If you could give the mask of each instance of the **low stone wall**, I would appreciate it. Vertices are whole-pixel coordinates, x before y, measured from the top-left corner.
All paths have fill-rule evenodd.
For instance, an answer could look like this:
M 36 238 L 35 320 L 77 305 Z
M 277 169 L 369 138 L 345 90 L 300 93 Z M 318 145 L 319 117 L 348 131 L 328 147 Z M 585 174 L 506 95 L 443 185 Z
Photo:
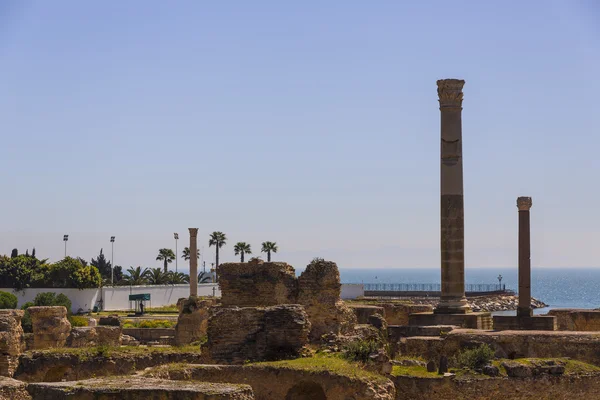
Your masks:
M 177 304 L 179 315 L 177 323 L 175 327 L 175 339 L 174 343 L 179 346 L 189 344 L 200 340 L 207 335 L 207 328 L 208 324 L 209 308 L 216 303 L 213 299 L 205 300 L 197 297 L 181 298 Z
M 557 322 L 556 317 L 550 316 L 493 316 L 493 329 L 498 331 L 505 330 L 524 330 L 547 331 L 553 331 L 557 330 Z
M 485 343 L 491 346 L 495 351 L 498 358 L 554 358 L 567 357 L 595 365 L 600 366 L 600 338 L 596 333 L 548 331 L 507 331 L 497 332 L 456 329 L 441 337 L 415 337 L 403 338 L 392 343 L 392 349 L 395 354 L 422 357 L 427 360 L 438 360 L 442 354 L 449 358 L 459 353 L 462 349 L 473 348 Z
M 296 304 L 297 282 L 294 268 L 289 264 L 281 262 L 264 262 L 258 259 L 245 263 L 225 263 L 218 266 L 217 271 L 218 281 L 222 292 L 221 303 L 224 306 L 255 307 L 273 306 L 283 304 Z
M 565 331 L 600 331 L 600 310 L 578 309 L 553 309 L 548 312 L 548 315 L 556 317 L 557 321 L 557 329 Z
M 18 365 L 18 357 L 25 349 L 24 333 L 21 324 L 21 320 L 24 314 L 23 310 L 0 310 L 0 376 L 11 377 Z
M 301 370 L 277 366 L 259 365 L 234 366 L 229 365 L 188 365 L 175 368 L 164 366 L 156 368 L 145 373 L 146 376 L 178 380 L 191 380 L 209 382 L 223 382 L 247 384 L 252 387 L 256 400 L 392 400 L 396 397 L 393 383 L 388 379 L 382 376 L 377 379 L 370 379 L 346 376 L 330 371 L 315 371 Z
M 202 359 L 200 352 L 162 352 L 149 350 L 144 353 L 127 354 L 119 353 L 115 349 L 107 356 L 95 355 L 97 356 L 80 355 L 72 351 L 61 353 L 55 351 L 49 352 L 40 351 L 28 352 L 20 356 L 18 367 L 14 375 L 15 379 L 30 382 L 49 382 L 72 381 L 104 376 L 127 375 L 146 368 L 169 363 L 201 363 Z
M 71 332 L 71 325 L 67 318 L 67 309 L 63 306 L 34 306 L 27 309 L 32 319 L 32 328 L 34 336 L 34 349 L 41 349 L 57 347 L 64 347 Z
M 230 308 L 220 307 L 212 309 L 207 328 L 208 340 L 205 347 L 210 356 L 215 362 L 242 363 L 248 361 L 275 360 L 298 357 L 302 348 L 308 343 L 308 334 L 311 326 L 304 308 L 299 305 L 281 305 L 272 307 L 258 308 L 260 307 Z
M 76 327 L 71 330 L 71 333 L 67 341 L 67 346 L 77 348 L 101 346 L 102 345 L 114 347 L 120 345 L 121 335 L 121 328 L 116 326 L 98 326 L 94 327 Z
M 378 306 L 358 304 L 349 304 L 350 309 L 353 311 L 357 319 L 357 324 L 368 324 L 368 318 L 372 315 L 377 314 L 385 316 L 385 312 L 383 308 Z
M 124 335 L 128 335 L 134 338 L 140 342 L 145 343 L 153 341 L 160 341 L 162 337 L 167 337 L 173 340 L 175 336 L 175 328 L 123 328 L 122 332 Z
M 484 377 L 480 378 L 461 378 L 451 377 L 427 378 L 399 376 L 392 378 L 396 387 L 396 400 L 403 400 L 509 400 L 548 400 L 571 399 L 600 399 L 600 374 L 593 375 L 561 376 L 552 376 L 548 375 L 531 378 Z
M 127 379 L 126 383 L 121 379 L 108 378 L 100 379 L 94 379 L 74 382 L 44 383 L 29 384 L 27 389 L 32 396 L 32 400 L 88 400 L 92 399 L 113 400 L 127 400 L 150 399 L 173 400 L 255 400 L 251 387 L 247 385 L 225 384 L 213 384 L 198 382 L 191 383 L 187 382 L 177 382 L 154 379 L 132 377 Z

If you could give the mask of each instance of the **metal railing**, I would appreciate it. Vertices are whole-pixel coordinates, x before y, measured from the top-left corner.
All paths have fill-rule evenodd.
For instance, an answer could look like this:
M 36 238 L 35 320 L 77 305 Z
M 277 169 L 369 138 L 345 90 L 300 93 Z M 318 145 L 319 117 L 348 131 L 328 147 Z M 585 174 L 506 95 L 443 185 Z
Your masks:
M 402 292 L 424 291 L 437 292 L 441 291 L 441 284 L 429 283 L 364 283 L 364 291 L 379 291 Z M 465 292 L 484 292 L 503 291 L 506 289 L 504 284 L 465 284 Z

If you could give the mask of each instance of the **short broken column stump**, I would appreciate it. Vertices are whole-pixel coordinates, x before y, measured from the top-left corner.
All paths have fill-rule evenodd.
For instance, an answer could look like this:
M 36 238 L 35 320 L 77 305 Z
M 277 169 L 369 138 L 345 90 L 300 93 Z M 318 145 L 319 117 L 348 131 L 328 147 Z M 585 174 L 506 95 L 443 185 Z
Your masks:
M 34 336 L 34 349 L 41 349 L 61 347 L 65 346 L 71 331 L 71 325 L 67 318 L 67 309 L 63 306 L 32 306 L 27 309 L 32 318 L 32 328 Z
M 251 400 L 255 399 L 251 386 L 243 384 L 225 384 L 198 382 L 187 382 L 135 377 L 127 377 L 96 379 L 68 382 L 44 383 L 32 383 L 27 388 L 33 399 L 76 400 L 100 399 L 107 400 L 133 400 L 142 399 L 187 400 Z

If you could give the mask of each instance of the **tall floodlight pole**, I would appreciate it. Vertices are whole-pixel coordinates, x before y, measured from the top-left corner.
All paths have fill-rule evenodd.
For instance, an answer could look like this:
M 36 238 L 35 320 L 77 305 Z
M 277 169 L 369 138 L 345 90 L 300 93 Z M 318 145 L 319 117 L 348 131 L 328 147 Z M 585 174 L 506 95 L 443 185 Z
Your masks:
M 67 243 L 69 235 L 65 235 L 64 234 L 63 239 L 65 246 L 65 259 L 67 256 Z
M 114 248 L 115 236 L 111 236 L 110 240 L 111 244 L 111 285 L 114 286 Z
M 176 264 L 176 274 L 178 271 L 178 257 L 177 242 L 179 238 L 179 237 L 178 233 L 174 233 L 174 237 L 176 244 L 175 258 Z

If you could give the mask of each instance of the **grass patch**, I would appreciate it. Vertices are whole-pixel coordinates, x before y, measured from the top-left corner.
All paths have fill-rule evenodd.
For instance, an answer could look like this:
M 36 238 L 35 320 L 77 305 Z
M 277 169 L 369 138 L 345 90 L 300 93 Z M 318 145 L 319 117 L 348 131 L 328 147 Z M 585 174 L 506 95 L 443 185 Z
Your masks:
M 340 357 L 331 355 L 331 356 L 318 354 L 313 357 L 300 358 L 292 360 L 286 360 L 270 362 L 261 362 L 248 364 L 248 365 L 265 366 L 269 366 L 314 372 L 325 372 L 327 371 L 354 379 L 367 380 L 384 381 L 387 379 L 381 375 L 365 370 L 362 365 L 345 360 Z
M 440 375 L 436 372 L 428 372 L 426 367 L 422 366 L 393 366 L 392 373 L 393 376 L 409 376 L 413 377 L 434 378 L 443 378 L 443 375 Z
M 158 319 L 150 320 L 138 320 L 126 319 L 123 323 L 123 328 L 173 328 L 178 322 L 174 320 L 162 320 Z
M 33 351 L 27 353 L 37 353 L 63 355 L 76 355 L 80 360 L 84 360 L 96 357 L 123 357 L 132 355 L 153 354 L 160 353 L 167 354 L 200 353 L 200 346 L 191 346 L 171 347 L 153 347 L 131 346 L 122 346 L 118 347 L 100 346 L 85 348 L 54 348 L 50 349 Z

